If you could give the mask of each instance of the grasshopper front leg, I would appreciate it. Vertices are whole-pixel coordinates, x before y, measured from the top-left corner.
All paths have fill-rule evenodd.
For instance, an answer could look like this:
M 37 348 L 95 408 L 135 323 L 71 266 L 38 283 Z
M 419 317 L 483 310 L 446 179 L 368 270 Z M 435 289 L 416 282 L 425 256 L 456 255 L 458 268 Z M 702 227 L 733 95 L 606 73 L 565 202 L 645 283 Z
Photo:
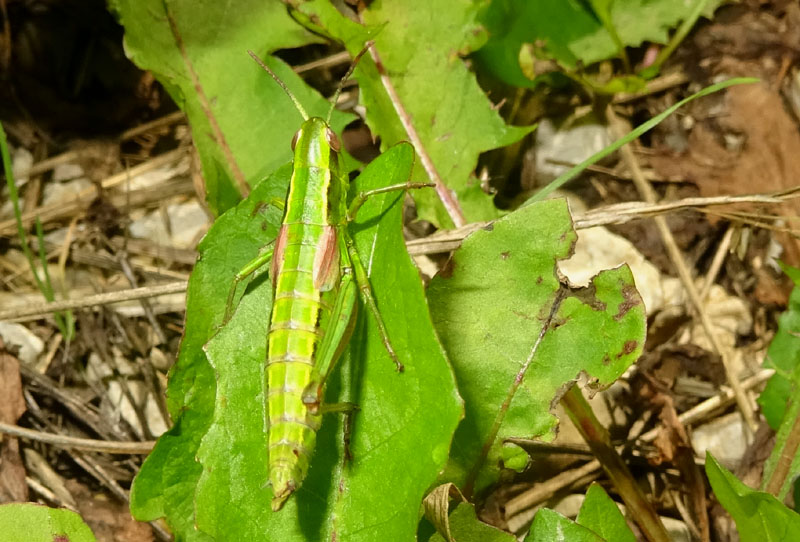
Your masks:
M 437 186 L 433 183 L 425 183 L 408 182 L 397 184 L 370 190 L 359 192 L 353 199 L 348 209 L 347 216 L 347 221 L 350 222 L 354 220 L 359 210 L 368 199 L 373 196 L 395 191 L 402 191 L 410 189 L 417 189 Z
M 270 249 L 260 254 L 243 267 L 235 276 L 227 298 L 226 307 L 222 325 L 226 325 L 229 321 L 233 314 L 233 308 L 234 300 L 238 286 L 244 280 L 266 264 L 272 259 L 274 250 Z
M 222 324 L 223 326 L 228 323 L 233 314 L 233 303 L 237 289 L 240 283 L 270 261 L 273 257 L 274 249 L 270 249 L 261 253 L 255 258 L 246 264 L 234 277 L 232 285 L 227 298 L 225 311 Z M 285 209 L 285 201 L 276 198 L 272 198 L 267 205 L 271 205 L 282 211 Z M 274 240 L 269 243 L 274 243 Z

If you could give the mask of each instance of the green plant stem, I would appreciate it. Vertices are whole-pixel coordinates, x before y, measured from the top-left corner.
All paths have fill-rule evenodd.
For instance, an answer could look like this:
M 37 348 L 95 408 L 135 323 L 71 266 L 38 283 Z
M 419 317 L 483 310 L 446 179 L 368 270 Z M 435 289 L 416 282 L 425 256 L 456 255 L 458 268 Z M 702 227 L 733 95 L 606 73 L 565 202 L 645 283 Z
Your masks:
M 40 223 L 37 219 L 37 231 L 40 237 L 39 241 L 41 261 L 45 278 L 41 279 L 37 272 L 34 255 L 27 241 L 27 235 L 23 225 L 18 192 L 13 173 L 11 160 L 5 132 L 0 122 L 0 153 L 2 157 L 2 161 L 17 226 L 17 232 L 21 247 L 30 267 L 31 272 L 39 290 L 48 302 L 54 301 L 53 289 L 47 269 L 47 259 L 44 250 L 43 235 Z M 55 313 L 54 316 L 59 329 L 66 340 L 70 340 L 73 334 L 72 317 L 71 313 L 67 313 L 67 317 L 61 313 Z
M 791 473 L 793 464 L 800 448 L 800 407 L 797 394 L 795 396 L 787 408 L 785 416 L 777 435 L 775 447 L 765 467 L 763 490 L 775 496 L 780 499 L 784 498 L 789 489 L 787 479 Z
M 591 449 L 594 455 L 598 459 L 647 539 L 651 542 L 669 542 L 670 538 L 653 507 L 641 492 L 627 466 L 612 445 L 608 431 L 599 421 L 577 385 L 573 385 L 561 399 L 561 403 L 576 427 Z
M 652 65 L 647 67 L 639 74 L 647 78 L 655 77 L 663 64 L 671 55 L 677 47 L 683 40 L 696 23 L 706 5 L 707 0 L 699 0 L 691 13 L 681 24 L 665 48 L 660 51 Z
M 707 87 L 678 102 L 653 118 L 638 126 L 625 136 L 617 140 L 612 144 L 598 152 L 561 175 L 539 191 L 522 205 L 527 205 L 544 199 L 551 193 L 576 177 L 588 167 L 609 155 L 629 142 L 634 140 L 657 125 L 679 108 L 693 100 L 716 92 L 730 86 L 758 82 L 758 78 L 734 78 Z
M 593 7 L 598 17 L 617 48 L 620 57 L 626 74 L 631 72 L 631 65 L 624 45 L 611 19 L 611 14 L 609 8 L 611 3 L 605 3 L 593 2 Z

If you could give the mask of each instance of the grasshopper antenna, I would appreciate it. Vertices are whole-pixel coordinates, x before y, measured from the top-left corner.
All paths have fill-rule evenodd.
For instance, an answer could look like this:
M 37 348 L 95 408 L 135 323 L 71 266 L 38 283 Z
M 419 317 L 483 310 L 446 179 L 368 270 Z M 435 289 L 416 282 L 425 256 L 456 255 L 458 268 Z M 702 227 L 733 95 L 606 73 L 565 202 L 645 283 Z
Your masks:
M 360 59 L 374 43 L 374 40 L 371 40 L 366 43 L 364 47 L 354 58 L 348 70 L 341 80 L 336 90 L 331 102 L 331 106 L 326 117 L 326 123 L 330 123 L 331 116 L 342 90 L 343 86 L 346 81 L 352 74 Z
M 308 120 L 308 115 L 305 110 L 297 99 L 282 80 L 252 51 L 248 50 L 248 54 L 275 80 L 291 100 L 296 108 L 303 118 L 304 120 Z M 359 58 L 363 54 L 363 50 L 359 55 Z M 352 72 L 352 67 L 348 74 Z M 337 89 L 337 98 L 339 92 Z

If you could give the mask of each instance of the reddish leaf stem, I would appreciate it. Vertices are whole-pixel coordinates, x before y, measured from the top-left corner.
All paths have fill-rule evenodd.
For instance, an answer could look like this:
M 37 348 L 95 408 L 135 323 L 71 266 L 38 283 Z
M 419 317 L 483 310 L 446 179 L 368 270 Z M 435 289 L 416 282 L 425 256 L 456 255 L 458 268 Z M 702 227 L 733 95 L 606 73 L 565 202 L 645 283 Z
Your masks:
M 373 44 L 369 49 L 370 54 L 376 65 L 382 83 L 409 138 L 415 149 L 425 170 L 431 181 L 435 183 L 435 189 L 445 209 L 456 227 L 460 227 L 466 224 L 466 220 L 454 193 L 443 182 L 418 134 L 408 113 L 405 109 L 381 60 L 376 48 Z

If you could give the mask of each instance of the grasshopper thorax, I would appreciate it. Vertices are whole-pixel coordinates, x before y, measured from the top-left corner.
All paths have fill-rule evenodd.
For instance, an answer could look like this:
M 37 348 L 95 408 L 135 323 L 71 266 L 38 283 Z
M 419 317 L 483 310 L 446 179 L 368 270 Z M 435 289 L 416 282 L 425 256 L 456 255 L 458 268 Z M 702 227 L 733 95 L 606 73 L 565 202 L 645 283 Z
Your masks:
M 292 180 L 290 184 L 284 219 L 284 223 L 299 222 L 323 225 L 339 225 L 346 215 L 346 200 L 349 187 L 349 180 L 343 169 L 340 153 L 341 145 L 338 138 L 326 121 L 319 117 L 309 117 L 301 126 L 295 135 L 292 146 L 294 155 Z
M 292 139 L 292 145 L 295 167 L 316 167 L 326 169 L 332 169 L 336 164 L 341 146 L 339 139 L 324 119 L 317 117 L 311 117 L 303 123 Z

